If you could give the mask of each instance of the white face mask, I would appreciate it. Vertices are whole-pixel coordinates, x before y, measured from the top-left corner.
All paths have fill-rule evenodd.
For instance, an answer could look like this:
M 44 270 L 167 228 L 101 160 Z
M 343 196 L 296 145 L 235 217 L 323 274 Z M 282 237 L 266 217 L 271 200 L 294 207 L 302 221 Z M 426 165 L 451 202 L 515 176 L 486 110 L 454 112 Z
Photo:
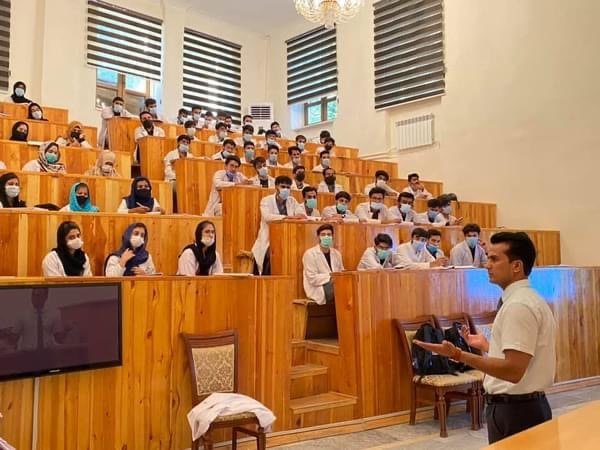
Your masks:
M 136 249 L 140 247 L 144 244 L 144 240 L 141 236 L 137 235 L 132 235 L 130 239 L 130 243 L 132 247 Z
M 411 211 L 412 208 L 410 204 L 401 204 L 400 207 L 400 211 L 405 214 Z
M 187 128 L 186 131 L 187 135 L 191 138 L 195 137 L 196 129 L 194 128 Z
M 110 174 L 112 172 L 113 168 L 113 166 L 107 164 L 103 164 L 101 169 L 103 173 L 108 174 Z
M 20 186 L 16 185 L 5 185 L 5 190 L 7 197 L 11 198 L 15 198 L 19 195 L 20 191 Z
M 415 252 L 417 253 L 422 251 L 425 247 L 426 243 L 422 241 L 412 241 L 412 246 Z
M 117 104 L 113 106 L 113 112 L 116 113 L 120 114 L 123 110 L 123 106 L 118 104 Z
M 219 138 L 221 139 L 225 139 L 227 136 L 227 132 L 225 131 L 220 131 L 218 134 Z
M 35 120 L 39 120 L 42 119 L 43 115 L 41 111 L 34 111 L 33 110 L 32 115 Z
M 81 238 L 77 238 L 67 241 L 67 247 L 68 247 L 73 250 L 78 250 L 83 246 L 83 242 Z
M 209 247 L 213 245 L 215 241 L 216 240 L 212 237 L 208 236 L 203 236 L 201 240 L 201 242 L 204 246 Z

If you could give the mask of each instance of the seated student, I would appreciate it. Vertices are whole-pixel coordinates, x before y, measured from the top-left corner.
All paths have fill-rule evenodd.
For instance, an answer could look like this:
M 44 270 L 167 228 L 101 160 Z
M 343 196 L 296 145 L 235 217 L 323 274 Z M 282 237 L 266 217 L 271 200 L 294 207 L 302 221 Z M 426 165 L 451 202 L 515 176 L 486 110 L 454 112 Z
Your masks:
M 302 165 L 301 156 L 300 158 L 301 152 L 301 150 L 296 146 L 292 146 L 288 148 L 289 161 L 283 165 L 283 167 L 288 168 L 294 168 L 297 166 Z
M 62 173 L 66 173 L 66 167 L 60 160 L 61 155 L 59 147 L 55 142 L 49 142 L 41 145 L 40 146 L 38 154 L 38 159 L 29 161 L 23 166 L 22 171 L 35 172 Z
M 20 192 L 20 182 L 18 176 L 11 171 L 0 176 L 0 208 L 25 208 L 27 203 L 19 198 Z
M 226 117 L 226 116 L 225 112 L 221 111 L 219 111 L 218 110 L 216 119 L 218 123 L 225 123 Z
M 146 226 L 142 223 L 135 223 L 128 226 L 122 237 L 122 243 L 120 249 L 110 254 L 105 263 L 104 271 L 106 276 L 110 277 L 154 275 L 156 271 L 151 255 L 146 249 L 146 244 L 148 241 L 148 234 Z
M 245 142 L 243 148 L 243 150 L 244 156 L 240 159 L 242 164 L 246 163 L 247 164 L 251 164 L 252 162 L 256 157 L 255 145 L 254 143 L 250 141 L 251 142 Z
M 60 146 L 75 147 L 79 147 L 89 149 L 93 146 L 86 140 L 86 136 L 83 132 L 83 126 L 80 122 L 72 121 L 69 125 L 64 135 L 57 137 L 55 142 Z
M 415 218 L 415 213 L 413 209 L 414 201 L 414 197 L 411 193 L 405 192 L 401 192 L 398 196 L 397 202 L 398 202 L 397 206 L 394 206 L 388 209 L 389 214 L 388 223 L 399 223 L 407 225 L 413 225 Z
M 112 104 L 104 107 L 101 112 L 102 123 L 98 138 L 98 146 L 102 149 L 109 148 L 108 141 L 108 121 L 113 118 L 118 117 L 129 118 L 133 115 L 124 109 L 124 98 L 117 96 L 112 99 Z
M 152 118 L 153 121 L 157 121 L 162 122 L 163 120 L 162 116 L 159 115 L 158 110 L 157 102 L 155 99 L 151 98 L 147 98 L 144 103 L 146 108 L 143 110 L 151 114 Z
M 389 219 L 389 212 L 384 203 L 383 204 L 386 191 L 378 187 L 374 187 L 369 193 L 369 202 L 362 203 L 357 206 L 355 213 L 361 222 L 377 221 L 381 223 L 387 223 Z
M 447 258 L 443 257 L 436 260 L 427 250 L 426 247 L 428 236 L 427 230 L 417 227 L 412 230 L 411 237 L 411 241 L 403 244 L 399 245 L 396 252 L 393 256 L 393 262 L 394 266 L 399 268 L 422 269 L 445 266 L 448 262 Z
M 204 128 L 205 124 L 205 118 L 203 113 L 202 112 L 202 107 L 199 105 L 193 105 L 191 109 L 191 116 L 190 120 L 194 122 L 194 124 L 195 128 L 200 129 Z
M 188 123 L 188 120 L 190 112 L 185 108 L 180 108 L 178 111 L 176 122 L 177 125 L 184 126 L 187 121 Z
M 248 125 L 253 126 L 253 116 L 248 114 L 247 114 L 243 116 L 242 121 L 243 126 L 244 126 Z
M 236 156 L 236 147 L 235 142 L 231 139 L 225 139 L 222 143 L 222 150 L 212 155 L 211 160 L 220 160 L 224 161 L 231 156 Z
M 268 154 L 267 165 L 270 167 L 279 167 L 281 166 L 278 161 L 279 157 L 279 146 L 273 145 L 269 145 L 268 148 Z
M 196 142 L 200 140 L 196 137 L 196 130 L 197 132 L 196 125 L 195 127 L 196 122 L 192 120 L 188 120 L 183 125 L 186 131 L 186 135 L 189 137 L 191 142 Z
M 25 83 L 21 81 L 17 81 L 13 86 L 13 92 L 6 100 L 6 102 L 11 103 L 15 103 L 20 104 L 25 103 L 29 103 L 32 101 L 25 97 L 26 87 Z
M 148 111 L 144 111 L 139 114 L 139 116 L 142 126 L 136 128 L 134 134 L 136 144 L 142 138 L 148 136 L 161 137 L 165 137 L 165 133 L 163 129 L 155 125 L 153 121 L 153 116 Z M 134 160 L 139 162 L 139 147 L 136 145 L 136 149 L 134 153 Z
M 266 188 L 273 188 L 275 185 L 275 178 L 269 175 L 267 164 L 265 158 L 259 156 L 252 161 L 252 165 L 257 173 L 258 174 L 251 178 L 252 184 Z
M 324 169 L 330 168 L 331 164 L 331 157 L 329 152 L 325 151 L 324 151 L 319 154 L 320 163 L 314 167 L 313 166 L 312 172 L 315 172 L 322 173 Z
M 316 148 L 316 153 L 319 154 L 324 150 L 325 139 L 330 138 L 331 136 L 330 132 L 326 130 L 322 130 L 319 136 L 319 140 L 320 146 Z
M 276 220 L 281 220 L 287 217 L 302 219 L 307 217 L 303 215 L 296 215 L 295 212 L 298 206 L 297 201 L 290 194 L 292 181 L 288 176 L 278 176 L 275 180 L 276 193 L 263 197 L 260 202 L 261 222 L 257 238 L 251 250 L 253 254 L 255 262 L 255 275 L 271 275 L 269 252 L 269 222 Z
M 414 223 L 418 225 L 426 225 L 441 226 L 445 225 L 444 217 L 440 213 L 440 203 L 439 199 L 435 198 L 427 201 L 427 205 L 428 209 L 426 212 L 416 214 L 414 218 Z
M 322 172 L 323 177 L 323 181 L 320 182 L 318 186 L 318 192 L 322 192 L 337 193 L 343 190 L 342 186 L 336 183 L 336 171 L 332 168 L 325 168 Z
M 276 140 L 277 136 L 275 132 L 271 130 L 267 130 L 265 133 L 265 141 L 261 143 L 260 149 L 268 149 L 270 145 L 271 146 L 273 145 L 279 147 L 277 148 L 282 148 Z
M 271 123 L 270 129 L 275 133 L 277 138 L 283 138 L 282 132 L 280 124 L 276 121 L 275 121 Z
M 28 119 L 42 121 L 48 121 L 46 120 L 48 119 L 44 118 L 43 110 L 39 104 L 31 102 L 28 106 Z
M 485 267 L 487 261 L 487 257 L 483 242 L 480 239 L 481 228 L 476 224 L 466 224 L 463 228 L 464 241 L 457 244 L 451 249 L 450 256 L 450 264 L 454 266 L 471 266 L 479 268 Z
M 441 232 L 438 229 L 432 228 L 427 231 L 428 239 L 426 247 L 427 251 L 436 259 L 440 259 L 446 256 L 441 248 L 442 238 Z
M 216 128 L 216 124 L 217 122 L 212 112 L 208 111 L 206 111 L 204 115 L 204 124 L 203 128 L 213 130 L 217 129 Z
M 341 253 L 333 247 L 334 227 L 330 224 L 323 224 L 317 230 L 317 235 L 319 239 L 319 244 L 307 250 L 304 254 L 302 259 L 303 267 L 303 286 L 307 297 L 320 305 L 335 302 L 334 293 L 333 282 L 331 278 L 331 273 L 336 272 L 342 272 L 344 269 L 342 257 Z
M 219 122 L 216 126 L 216 133 L 210 136 L 209 135 L 208 143 L 219 144 L 223 144 L 226 139 L 227 141 L 228 132 L 227 125 L 223 122 Z M 235 147 L 235 141 L 234 144 Z
M 387 195 L 396 196 L 400 194 L 390 186 L 388 184 L 390 178 L 388 173 L 383 170 L 378 170 L 375 174 L 375 183 L 370 183 L 365 187 L 364 192 L 367 195 L 373 187 L 378 187 L 382 188 L 386 191 Z
M 190 139 L 187 134 L 182 134 L 177 139 L 177 148 L 167 153 L 164 158 L 164 165 L 165 181 L 176 181 L 176 175 L 175 171 L 173 167 L 173 162 L 179 159 L 191 158 L 192 159 L 196 157 L 190 152 Z
M 318 148 L 317 149 L 317 154 L 320 154 L 324 152 L 328 152 L 331 157 L 335 157 L 335 149 L 334 151 L 335 144 L 335 140 L 332 136 L 325 138 L 323 141 L 323 146 Z
M 388 234 L 380 233 L 375 236 L 373 247 L 368 247 L 363 254 L 358 265 L 357 270 L 381 269 L 393 267 L 392 260 L 392 254 L 393 240 Z
M 69 204 L 68 204 L 59 210 L 63 212 L 99 212 L 99 208 L 91 203 L 91 197 L 88 185 L 83 182 L 77 182 L 71 187 L 69 197 Z
M 426 190 L 422 183 L 420 182 L 418 173 L 410 173 L 407 178 L 409 185 L 403 189 L 403 192 L 408 192 L 413 194 L 416 199 L 428 199 L 432 198 L 432 194 Z
M 95 165 L 91 168 L 86 171 L 84 175 L 93 176 L 116 177 L 121 177 L 116 169 L 116 157 L 115 153 L 111 151 L 106 150 L 100 152 Z
M 341 220 L 345 222 L 358 222 L 358 217 L 350 210 L 349 205 L 351 201 L 351 195 L 345 191 L 341 191 L 335 194 L 336 205 L 327 206 L 323 210 L 322 217 L 325 219 L 332 219 Z
M 242 129 L 242 136 L 235 139 L 236 145 L 244 147 L 247 142 L 249 142 L 255 144 L 254 139 L 253 141 L 254 127 L 251 125 L 244 125 Z
M 235 132 L 239 130 L 239 127 L 233 124 L 233 118 L 231 115 L 227 114 L 224 118 L 224 123 L 226 124 L 228 131 L 233 132 Z
M 303 215 L 309 218 L 320 218 L 321 216 L 319 211 L 317 208 L 317 190 L 311 186 L 307 186 L 302 189 L 302 194 L 304 201 L 303 203 L 299 204 L 295 211 L 295 215 Z
M 293 177 L 292 190 L 297 190 L 301 191 L 305 187 L 309 185 L 304 182 L 306 175 L 305 171 L 305 167 L 301 165 L 294 167 L 292 173 L 293 173 Z
M 42 268 L 43 276 L 48 277 L 87 276 L 92 276 L 89 259 L 86 253 L 81 249 L 84 243 L 81 237 L 81 232 L 79 227 L 75 222 L 69 221 L 64 221 L 59 226 L 57 230 L 57 246 L 48 253 L 44 258 L 42 262 Z
M 442 195 L 438 198 L 440 202 L 440 213 L 436 219 L 436 222 L 441 223 L 446 226 L 454 226 L 462 224 L 463 220 L 463 217 L 457 218 L 452 215 L 452 207 L 451 200 L 447 195 Z
M 28 138 L 29 125 L 25 122 L 21 121 L 17 121 L 12 127 L 11 136 L 9 140 L 23 142 L 27 142 Z
M 165 214 L 165 210 L 161 207 L 156 199 L 152 197 L 152 187 L 149 179 L 145 177 L 135 177 L 132 182 L 130 194 L 122 199 L 117 211 L 119 213 L 129 213 L 144 214 L 148 213 L 161 214 Z
M 222 216 L 222 211 L 221 200 L 219 192 L 222 188 L 238 185 L 246 185 L 253 184 L 239 170 L 241 163 L 239 158 L 234 155 L 226 156 L 224 163 L 225 165 L 224 170 L 217 171 L 213 176 L 212 187 L 208 202 L 203 215 L 206 216 Z
M 302 153 L 305 151 L 305 147 L 307 142 L 307 138 L 303 135 L 297 135 L 295 139 L 295 143 L 298 148 Z
M 224 271 L 220 256 L 216 249 L 216 231 L 214 223 L 207 221 L 203 221 L 196 226 L 195 235 L 195 242 L 185 247 L 179 257 L 177 275 L 190 276 L 206 276 L 225 273 Z

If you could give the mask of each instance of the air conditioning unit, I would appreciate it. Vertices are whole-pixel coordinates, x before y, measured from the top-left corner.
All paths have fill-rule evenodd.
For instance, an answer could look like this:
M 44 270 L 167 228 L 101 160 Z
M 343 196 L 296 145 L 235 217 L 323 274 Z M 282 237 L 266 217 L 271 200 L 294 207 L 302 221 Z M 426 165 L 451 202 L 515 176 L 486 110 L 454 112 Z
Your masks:
M 270 129 L 270 126 L 274 119 L 273 103 L 257 103 L 255 104 L 251 104 L 248 109 L 248 114 L 252 115 L 253 119 L 253 123 L 255 130 L 255 134 L 259 134 L 260 129 L 266 130 Z

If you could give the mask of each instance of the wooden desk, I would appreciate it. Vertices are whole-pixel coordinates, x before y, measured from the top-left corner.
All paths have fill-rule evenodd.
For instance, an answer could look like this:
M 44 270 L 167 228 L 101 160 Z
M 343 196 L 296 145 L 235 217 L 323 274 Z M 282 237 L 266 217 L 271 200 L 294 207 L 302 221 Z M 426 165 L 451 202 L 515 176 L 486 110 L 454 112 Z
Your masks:
M 0 102 L 0 112 L 9 116 L 9 118 L 20 120 L 26 119 L 28 115 L 28 104 L 18 104 L 7 102 Z M 68 109 L 45 106 L 42 106 L 44 116 L 49 122 L 65 123 L 69 123 L 68 114 Z
M 350 176 L 351 182 L 351 192 L 364 194 L 364 190 L 367 185 L 374 183 L 374 176 L 368 176 L 359 174 Z M 422 180 L 421 182 L 430 193 L 435 197 L 437 197 L 443 193 L 443 182 L 427 181 Z M 389 184 L 392 188 L 398 192 L 401 192 L 408 184 L 407 179 L 391 178 Z
M 350 147 L 340 146 L 336 145 L 334 150 L 336 157 L 341 157 L 352 158 L 356 159 L 359 158 L 359 149 Z M 306 151 L 312 154 L 316 153 L 318 148 L 323 147 L 321 144 L 315 143 L 306 143 L 305 147 L 305 151 Z
M 177 148 L 177 142 L 176 138 L 149 137 L 140 138 L 139 145 L 140 149 L 139 153 L 141 174 L 152 180 L 162 180 L 165 178 L 164 159 L 167 153 Z M 203 156 L 204 150 L 204 144 L 198 141 L 195 141 L 190 143 L 190 151 L 195 156 Z
M 126 118 L 116 117 L 108 120 L 108 130 L 109 146 L 112 151 L 123 151 L 132 153 L 135 149 L 135 129 L 142 125 L 137 117 Z M 170 138 L 176 138 L 180 135 L 185 133 L 185 129 L 181 126 L 165 122 L 161 123 L 156 122 L 155 126 L 162 128 L 165 132 L 165 137 Z
M 20 121 L 26 122 L 29 126 L 28 141 L 54 141 L 59 137 L 66 133 L 69 124 L 45 121 L 39 121 L 28 119 L 20 119 Z M 19 120 L 4 118 L 0 118 L 0 136 L 6 139 L 10 139 L 13 125 Z M 83 125 L 83 130 L 89 143 L 95 148 L 97 144 L 97 128 Z

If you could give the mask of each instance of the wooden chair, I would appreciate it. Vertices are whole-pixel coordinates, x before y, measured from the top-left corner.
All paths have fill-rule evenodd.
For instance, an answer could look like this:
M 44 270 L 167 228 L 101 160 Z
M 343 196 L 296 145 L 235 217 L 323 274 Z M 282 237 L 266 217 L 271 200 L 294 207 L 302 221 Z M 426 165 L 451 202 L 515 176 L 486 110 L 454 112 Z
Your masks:
M 478 380 L 469 374 L 461 373 L 457 375 L 426 375 L 421 377 L 415 373 L 412 363 L 412 342 L 419 326 L 428 323 L 435 327 L 435 318 L 431 315 L 425 315 L 412 320 L 393 319 L 399 335 L 399 343 L 401 351 L 401 363 L 405 372 L 411 377 L 410 408 L 410 424 L 414 426 L 416 419 L 417 396 L 420 390 L 433 391 L 435 396 L 435 411 L 440 424 L 440 437 L 448 437 L 447 426 L 446 396 L 461 393 L 466 396 L 469 392 L 477 392 Z M 477 410 L 477 405 L 471 404 L 471 415 Z M 420 400 L 427 403 L 433 403 L 428 398 L 421 398 Z
M 496 310 L 474 314 L 466 314 L 467 319 L 471 334 L 481 334 L 485 336 L 488 341 L 490 341 L 491 337 L 492 326 L 496 316 L 497 312 Z
M 237 331 L 231 330 L 209 335 L 194 335 L 182 333 L 188 355 L 192 386 L 192 401 L 194 406 L 213 393 L 236 393 L 238 389 L 238 342 Z M 254 413 L 242 413 L 232 415 L 220 416 L 215 419 L 206 433 L 199 439 L 192 441 L 192 450 L 198 450 L 201 442 L 205 450 L 213 450 L 212 430 L 232 428 L 232 450 L 237 449 L 237 432 L 242 433 L 255 437 L 257 441 L 257 449 L 262 450 L 266 448 L 266 435 Z M 248 425 L 256 425 L 256 430 L 244 426 Z

